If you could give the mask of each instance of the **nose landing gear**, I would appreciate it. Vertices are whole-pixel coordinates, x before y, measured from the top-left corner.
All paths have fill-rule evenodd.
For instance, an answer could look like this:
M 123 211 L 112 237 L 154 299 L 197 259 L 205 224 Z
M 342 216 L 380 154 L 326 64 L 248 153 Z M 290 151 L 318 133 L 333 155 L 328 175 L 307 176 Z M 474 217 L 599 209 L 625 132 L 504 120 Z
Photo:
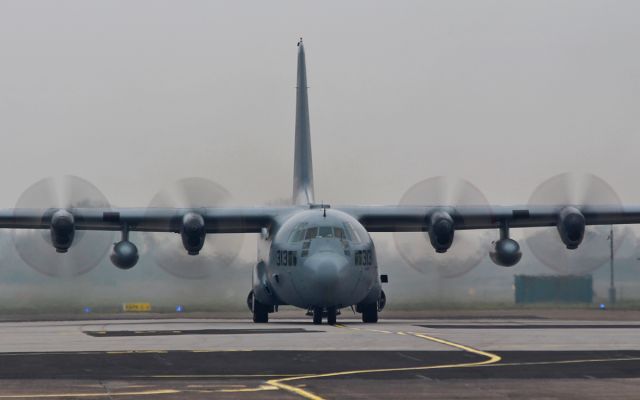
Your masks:
M 336 325 L 337 313 L 337 311 L 335 307 L 329 307 L 327 310 L 327 323 L 330 325 Z
M 314 308 L 313 313 L 313 323 L 314 325 L 318 325 L 322 324 L 322 319 L 323 309 L 321 308 Z
M 322 324 L 322 318 L 326 315 L 328 325 L 336 325 L 337 319 L 338 311 L 336 307 L 329 307 L 325 309 L 321 307 L 317 307 L 312 309 L 313 322 L 316 326 Z

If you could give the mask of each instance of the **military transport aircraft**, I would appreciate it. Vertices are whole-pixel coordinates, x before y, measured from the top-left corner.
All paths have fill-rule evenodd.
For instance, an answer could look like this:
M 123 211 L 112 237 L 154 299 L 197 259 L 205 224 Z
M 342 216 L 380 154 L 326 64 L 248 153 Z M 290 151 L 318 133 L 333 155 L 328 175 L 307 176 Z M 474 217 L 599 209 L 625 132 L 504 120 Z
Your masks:
M 316 202 L 314 192 L 305 52 L 301 39 L 297 53 L 297 80 L 293 190 L 292 206 L 247 208 L 219 207 L 166 207 L 120 208 L 78 203 L 65 206 L 27 207 L 19 202 L 19 207 L 0 211 L 0 228 L 14 228 L 19 253 L 28 263 L 35 252 L 32 242 L 23 242 L 20 231 L 45 232 L 48 248 L 67 255 L 83 245 L 82 237 L 89 231 L 121 232 L 121 239 L 111 248 L 111 260 L 118 268 L 131 269 L 138 261 L 138 247 L 129 240 L 129 232 L 156 232 L 179 233 L 186 254 L 196 257 L 203 249 L 207 237 L 238 233 L 259 233 L 258 259 L 254 270 L 252 287 L 247 300 L 255 322 L 263 324 L 280 305 L 292 305 L 307 310 L 317 325 L 326 317 L 328 324 L 334 324 L 341 308 L 352 307 L 361 314 L 364 322 L 375 322 L 387 299 L 380 285 L 387 277 L 379 275 L 375 246 L 368 232 L 420 232 L 424 239 L 424 247 L 431 245 L 435 253 L 442 255 L 455 246 L 454 237 L 468 230 L 492 230 L 500 234 L 489 253 L 494 263 L 501 266 L 512 266 L 519 262 L 521 255 L 520 245 L 510 237 L 510 228 L 553 227 L 557 241 L 573 252 L 581 244 L 589 225 L 630 224 L 640 223 L 640 208 L 623 210 L 618 205 L 573 203 L 543 205 L 491 207 L 453 204 L 405 204 L 393 206 L 354 206 L 334 207 Z M 44 264 L 55 255 L 54 251 L 42 255 Z

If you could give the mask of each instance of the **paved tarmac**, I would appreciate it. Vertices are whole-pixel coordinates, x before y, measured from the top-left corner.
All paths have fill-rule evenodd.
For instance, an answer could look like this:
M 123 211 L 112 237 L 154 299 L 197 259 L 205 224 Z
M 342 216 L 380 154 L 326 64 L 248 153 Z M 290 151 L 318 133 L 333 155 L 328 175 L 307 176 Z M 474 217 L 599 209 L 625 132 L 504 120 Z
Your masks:
M 462 399 L 497 398 L 584 399 L 610 397 L 636 399 L 640 391 L 640 324 L 633 321 L 569 320 L 498 318 L 449 320 L 436 319 L 382 320 L 377 324 L 364 324 L 354 319 L 342 319 L 339 326 L 314 325 L 307 319 L 280 319 L 264 325 L 236 319 L 101 320 L 46 322 L 0 322 L 0 399 L 21 398 L 137 399 L 142 398 L 178 399 L 225 398 L 257 399 L 410 398 L 449 398 Z

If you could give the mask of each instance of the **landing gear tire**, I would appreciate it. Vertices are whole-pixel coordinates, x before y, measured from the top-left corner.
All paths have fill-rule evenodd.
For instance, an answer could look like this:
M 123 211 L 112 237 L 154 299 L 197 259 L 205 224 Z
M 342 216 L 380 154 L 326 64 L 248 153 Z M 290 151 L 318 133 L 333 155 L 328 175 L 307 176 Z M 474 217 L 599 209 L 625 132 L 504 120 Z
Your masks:
M 327 310 L 327 321 L 328 325 L 336 325 L 337 313 L 337 311 L 335 307 L 329 307 Z
M 362 314 L 362 321 L 365 323 L 377 323 L 378 321 L 378 307 L 376 303 L 373 303 L 364 305 L 361 306 Z
M 323 311 L 322 308 L 315 308 L 313 311 L 313 324 L 316 325 L 321 325 L 322 323 L 322 315 Z
M 267 323 L 269 315 L 269 308 L 267 305 L 263 304 L 257 301 L 254 296 L 253 301 L 253 305 L 252 309 L 253 313 L 253 323 Z

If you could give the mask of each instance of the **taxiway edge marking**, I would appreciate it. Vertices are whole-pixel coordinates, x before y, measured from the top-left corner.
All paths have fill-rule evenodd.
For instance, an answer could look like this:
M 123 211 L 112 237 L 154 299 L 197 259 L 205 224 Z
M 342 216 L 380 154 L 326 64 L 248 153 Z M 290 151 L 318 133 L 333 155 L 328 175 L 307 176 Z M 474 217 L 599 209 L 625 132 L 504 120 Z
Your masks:
M 118 392 L 80 393 L 69 393 L 47 394 L 24 394 L 4 395 L 0 395 L 0 399 L 27 399 L 50 398 L 76 398 L 99 397 L 107 397 L 109 398 L 119 396 L 151 396 L 169 394 L 177 394 L 182 392 L 180 390 L 168 389 L 164 389 L 160 390 L 154 390 L 131 392 Z

